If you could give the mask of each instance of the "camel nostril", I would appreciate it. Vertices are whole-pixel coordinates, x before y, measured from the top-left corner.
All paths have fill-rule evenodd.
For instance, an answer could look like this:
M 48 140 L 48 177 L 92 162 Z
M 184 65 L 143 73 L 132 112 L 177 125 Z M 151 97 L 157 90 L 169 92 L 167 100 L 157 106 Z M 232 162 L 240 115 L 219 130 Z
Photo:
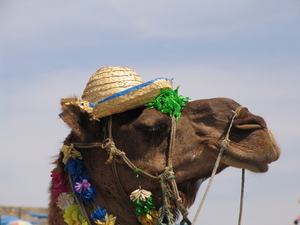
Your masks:
M 236 127 L 236 128 L 244 130 L 257 129 L 262 129 L 263 127 L 261 125 L 257 124 L 238 124 L 234 126 Z
M 235 120 L 233 125 L 237 128 L 240 129 L 245 130 L 262 129 L 267 127 L 266 123 L 263 118 L 262 118 L 258 116 L 247 114 L 244 113 L 244 114 L 241 113 L 240 117 Z

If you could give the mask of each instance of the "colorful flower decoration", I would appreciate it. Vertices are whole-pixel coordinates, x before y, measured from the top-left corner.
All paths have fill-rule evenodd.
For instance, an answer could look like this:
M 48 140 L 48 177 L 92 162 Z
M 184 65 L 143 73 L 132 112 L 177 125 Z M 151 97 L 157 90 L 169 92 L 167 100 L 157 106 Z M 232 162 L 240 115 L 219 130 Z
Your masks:
M 115 217 L 112 215 L 110 215 L 106 214 L 105 217 L 105 221 L 101 221 L 101 220 L 96 221 L 95 220 L 96 224 L 101 225 L 114 225 L 116 221 L 116 217 Z
M 84 225 L 88 225 L 88 224 L 82 215 L 77 204 L 72 204 L 65 210 L 64 211 L 63 218 L 64 216 L 64 221 L 69 225 L 75 225 L 79 224 Z
M 91 188 L 81 191 L 81 193 L 80 193 L 76 191 L 75 194 L 79 201 L 84 202 L 88 204 L 92 204 L 93 201 L 97 201 L 98 200 L 94 197 L 95 191 L 96 193 L 96 189 L 93 185 Z
M 139 199 L 143 201 L 146 201 L 146 198 L 150 198 L 152 194 L 150 191 L 147 191 L 143 189 L 138 189 L 134 191 L 133 191 L 130 196 L 130 200 L 134 202 L 135 201 Z
M 104 221 L 105 221 L 105 216 L 107 212 L 106 213 L 106 209 L 102 208 L 98 206 L 97 205 L 97 210 L 95 210 L 93 214 L 90 216 L 92 217 L 94 221 L 99 221 L 97 220 Z
M 58 201 L 58 197 L 61 193 L 65 192 L 67 193 L 72 191 L 72 189 L 67 184 L 62 175 L 62 174 L 61 170 L 60 172 L 57 168 L 52 171 L 51 172 L 51 176 L 54 183 L 52 191 L 53 191 L 54 201 L 56 202 Z
M 153 203 L 153 196 L 151 192 L 140 188 L 131 193 L 130 198 L 133 203 L 138 220 L 142 225 L 155 225 L 157 221 L 158 217 L 158 212 L 157 212 Z
M 181 115 L 181 111 L 184 109 L 185 105 L 190 99 L 189 97 L 183 97 L 182 95 L 178 95 L 178 93 L 179 85 L 175 90 L 171 89 L 161 89 L 161 93 L 156 99 L 149 103 L 148 103 L 144 105 L 150 108 L 154 108 L 162 112 L 168 114 L 173 115 L 175 116 L 175 120 L 178 121 Z
M 73 190 L 69 186 L 63 176 L 62 172 L 58 168 L 54 169 L 51 173 L 53 184 L 53 189 L 52 189 L 54 200 L 62 211 L 63 216 L 65 222 L 69 225 L 88 225 L 80 210 L 78 205 L 74 201 L 75 196 L 79 201 L 87 204 L 91 204 L 98 199 L 95 198 L 96 187 L 90 183 L 90 179 L 83 163 L 81 153 L 76 150 L 73 145 L 69 146 L 64 145 L 61 151 L 64 153 L 63 162 L 65 165 L 64 170 L 68 170 L 70 175 L 72 176 L 73 184 L 72 182 Z M 116 217 L 108 214 L 105 209 L 98 206 L 94 212 L 91 216 L 96 224 L 105 225 L 114 225 L 116 221 Z
M 69 193 L 64 192 L 59 195 L 57 205 L 60 209 L 64 210 L 68 208 L 68 207 L 74 203 L 74 197 Z
M 73 181 L 75 182 L 79 182 L 84 179 L 87 179 L 87 175 L 83 170 L 83 165 L 82 160 L 78 159 L 69 158 L 66 165 L 64 169 L 69 171 L 69 173 L 72 177 L 73 175 Z
M 138 220 L 141 224 L 146 225 L 155 225 L 157 223 L 158 217 L 158 212 L 156 211 L 152 211 L 150 212 L 145 215 L 140 215 L 138 216 Z
M 76 192 L 80 193 L 84 190 L 87 190 L 91 188 L 91 184 L 85 179 L 83 179 L 82 182 L 76 182 L 75 188 Z
M 64 145 L 63 146 L 61 150 L 64 154 L 64 156 L 63 160 L 62 160 L 64 164 L 67 164 L 68 159 L 71 157 L 74 159 L 79 158 L 77 159 L 82 159 L 82 157 L 81 153 L 74 149 L 74 147 L 72 143 L 70 146 Z

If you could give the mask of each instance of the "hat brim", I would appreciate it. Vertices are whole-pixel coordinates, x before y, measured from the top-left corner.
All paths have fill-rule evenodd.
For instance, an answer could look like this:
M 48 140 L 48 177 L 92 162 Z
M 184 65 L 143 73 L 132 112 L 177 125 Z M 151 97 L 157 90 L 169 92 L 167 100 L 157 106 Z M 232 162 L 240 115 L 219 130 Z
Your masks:
M 107 98 L 99 101 L 95 104 L 94 109 L 91 114 L 93 118 L 100 118 L 104 117 L 118 113 L 124 112 L 131 109 L 137 108 L 146 104 L 154 100 L 161 93 L 160 89 L 165 89 L 172 88 L 172 80 L 165 78 L 157 78 L 155 79 L 135 86 L 107 97 Z

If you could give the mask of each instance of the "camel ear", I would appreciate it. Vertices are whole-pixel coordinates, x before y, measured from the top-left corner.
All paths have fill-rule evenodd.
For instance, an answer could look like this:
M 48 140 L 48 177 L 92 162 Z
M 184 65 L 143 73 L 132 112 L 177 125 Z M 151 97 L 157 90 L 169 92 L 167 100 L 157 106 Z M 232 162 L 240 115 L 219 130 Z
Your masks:
M 67 124 L 68 124 L 71 129 L 75 132 L 79 134 L 85 124 L 86 124 L 91 121 L 89 120 L 91 119 L 90 114 L 93 109 L 89 104 L 87 101 L 79 100 L 79 98 L 68 98 L 64 99 L 61 99 L 62 110 L 63 112 L 59 115 L 62 120 Z

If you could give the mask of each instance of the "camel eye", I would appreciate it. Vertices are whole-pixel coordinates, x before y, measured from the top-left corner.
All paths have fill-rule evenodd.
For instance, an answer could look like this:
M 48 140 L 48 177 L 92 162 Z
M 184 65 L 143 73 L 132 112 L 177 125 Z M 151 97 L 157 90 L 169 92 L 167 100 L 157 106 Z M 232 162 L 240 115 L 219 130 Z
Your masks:
M 149 135 L 149 134 L 158 133 L 163 133 L 166 129 L 166 127 L 160 124 L 154 124 L 150 126 L 148 125 L 141 124 L 136 127 L 136 128 L 140 130 L 142 132 Z
M 138 131 L 138 132 L 142 133 L 143 137 L 144 140 L 152 145 L 157 145 L 161 143 L 166 137 L 168 137 L 169 132 L 170 128 L 170 124 L 167 121 L 169 120 L 161 119 L 159 120 L 157 120 L 154 122 L 149 123 L 149 120 L 144 120 L 139 123 L 135 124 L 134 126 Z
M 169 124 L 165 119 L 154 120 L 148 119 L 146 120 L 141 120 L 139 123 L 135 124 L 135 128 L 144 133 L 147 134 L 159 133 L 160 134 L 164 133 L 168 130 Z

